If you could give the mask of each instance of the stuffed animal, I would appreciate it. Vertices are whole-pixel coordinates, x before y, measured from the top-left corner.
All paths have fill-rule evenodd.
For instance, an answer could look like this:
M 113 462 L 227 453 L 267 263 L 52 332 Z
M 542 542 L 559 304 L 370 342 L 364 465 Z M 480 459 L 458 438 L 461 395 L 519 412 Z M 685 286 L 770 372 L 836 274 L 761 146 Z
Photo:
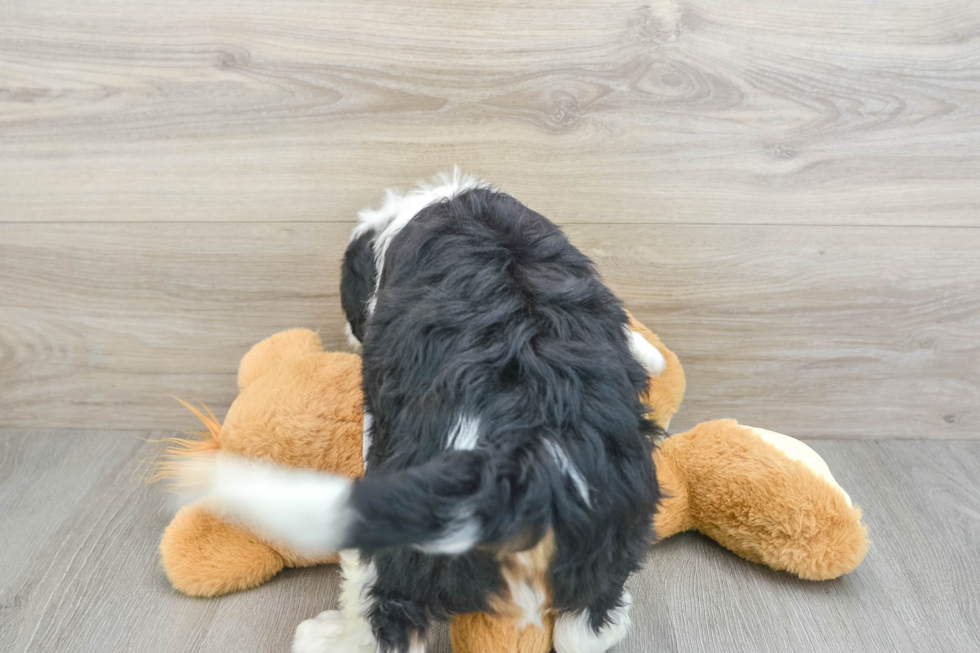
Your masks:
M 809 579 L 831 579 L 855 569 L 869 545 L 859 510 L 837 484 L 823 460 L 811 448 L 788 436 L 740 425 L 732 419 L 702 423 L 687 432 L 665 438 L 653 454 L 664 500 L 653 517 L 657 540 L 685 530 L 698 530 L 744 558 Z M 184 456 L 217 449 L 286 466 L 307 468 L 355 477 L 363 474 L 363 423 L 360 358 L 352 354 L 324 352 L 317 334 L 304 328 L 279 333 L 255 345 L 241 361 L 238 375 L 239 395 L 220 424 L 211 412 L 206 415 L 189 406 L 209 429 L 201 440 L 176 440 L 169 453 Z M 223 518 L 206 499 L 180 509 L 164 533 L 160 547 L 163 567 L 175 588 L 193 596 L 215 596 L 263 584 L 284 567 L 337 562 L 338 555 L 310 559 Z M 545 653 L 551 649 L 553 623 L 521 627 L 510 618 L 478 613 L 455 616 L 451 625 L 451 639 L 455 653 L 498 652 Z M 677 357 L 652 333 L 631 317 L 630 328 L 659 350 L 667 364 L 662 373 L 651 379 L 643 400 L 652 410 L 650 418 L 665 429 L 684 398 L 685 377 Z

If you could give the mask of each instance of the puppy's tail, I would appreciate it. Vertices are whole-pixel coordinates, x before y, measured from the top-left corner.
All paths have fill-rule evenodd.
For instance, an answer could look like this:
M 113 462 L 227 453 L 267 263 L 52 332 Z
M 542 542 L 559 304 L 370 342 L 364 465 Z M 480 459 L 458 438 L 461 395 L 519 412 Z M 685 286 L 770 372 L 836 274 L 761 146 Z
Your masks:
M 371 550 L 389 546 L 411 546 L 430 554 L 461 554 L 482 542 L 503 540 L 528 531 L 520 522 L 528 522 L 536 516 L 511 504 L 511 510 L 498 510 L 515 499 L 513 484 L 498 475 L 498 467 L 487 452 L 448 450 L 422 465 L 385 476 L 355 480 L 321 472 L 287 469 L 221 452 L 209 457 L 196 456 L 184 463 L 181 481 L 219 499 L 229 515 L 239 519 L 268 536 L 311 555 L 351 548 Z

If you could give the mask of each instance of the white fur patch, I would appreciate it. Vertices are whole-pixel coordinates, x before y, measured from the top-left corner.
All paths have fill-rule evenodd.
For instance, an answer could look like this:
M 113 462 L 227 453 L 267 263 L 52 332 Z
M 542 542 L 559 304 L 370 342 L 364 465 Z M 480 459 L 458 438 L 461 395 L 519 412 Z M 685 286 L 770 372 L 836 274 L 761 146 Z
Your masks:
M 363 564 L 356 550 L 343 550 L 341 554 L 342 585 L 339 610 L 323 612 L 315 618 L 304 621 L 297 627 L 292 646 L 293 653 L 322 653 L 335 651 L 339 653 L 376 653 L 377 645 L 369 623 L 365 618 L 371 608 L 370 590 L 377 578 L 377 570 L 373 563 Z
M 422 182 L 414 189 L 404 194 L 394 189 L 386 190 L 385 201 L 380 209 L 363 209 L 358 214 L 359 223 L 353 230 L 351 236 L 352 241 L 367 231 L 374 229 L 377 233 L 373 244 L 376 268 L 375 290 L 368 301 L 367 308 L 369 314 L 373 312 L 376 301 L 377 288 L 384 266 L 386 251 L 394 237 L 425 207 L 436 202 L 451 198 L 465 190 L 481 187 L 490 187 L 487 183 L 470 176 L 462 174 L 458 167 L 454 167 L 452 174 L 442 173 L 435 176 L 432 182 Z
M 594 631 L 589 624 L 590 616 L 588 610 L 577 613 L 566 613 L 559 615 L 555 622 L 554 635 L 554 645 L 557 653 L 604 653 L 621 641 L 631 629 L 632 623 L 630 614 L 632 606 L 632 598 L 628 591 L 623 590 L 622 607 L 610 611 L 608 623 L 598 632 Z
M 362 346 L 361 343 L 353 333 L 351 325 L 349 322 L 345 322 L 345 326 L 344 330 L 346 337 L 348 343 L 350 347 L 356 351 L 360 351 Z
M 363 466 L 366 473 L 367 467 L 367 463 L 369 450 L 372 442 L 372 432 L 373 418 L 370 412 L 365 410 L 363 418 L 362 445 Z
M 546 596 L 542 590 L 534 587 L 526 580 L 516 581 L 505 575 L 513 603 L 522 610 L 523 618 L 518 624 L 518 628 L 523 630 L 529 623 L 543 629 L 542 620 L 542 609 L 546 601 Z M 517 562 L 527 568 L 533 568 L 534 563 L 529 553 L 524 552 L 516 555 Z
M 203 489 L 204 494 L 213 496 L 227 515 L 244 521 L 254 528 L 305 553 L 318 554 L 339 550 L 344 541 L 347 529 L 357 516 L 348 505 L 352 482 L 346 478 L 324 473 L 284 468 L 220 451 L 215 456 L 201 456 L 188 460 L 183 471 L 194 475 L 194 484 Z
M 803 463 L 815 474 L 841 493 L 849 506 L 853 505 L 850 497 L 836 481 L 825 461 L 811 448 L 799 440 L 780 433 L 752 427 L 747 427 L 766 442 L 778 449 L 789 458 Z
M 541 618 L 541 609 L 545 601 L 545 596 L 543 592 L 533 587 L 527 582 L 523 582 L 516 584 L 508 583 L 513 603 L 522 609 L 523 617 L 517 624 L 518 628 L 522 629 L 528 625 L 533 624 L 539 628 L 543 628 Z
M 572 463 L 567 454 L 558 444 L 549 439 L 543 440 L 545 446 L 559 468 L 560 471 L 568 476 L 586 505 L 591 507 L 589 486 L 575 465 Z
M 471 450 L 475 448 L 477 444 L 479 436 L 480 422 L 479 418 L 468 416 L 460 416 L 447 436 L 446 449 L 463 450 Z
M 365 208 L 358 212 L 358 224 L 353 228 L 348 241 L 352 242 L 365 233 L 372 230 L 380 233 L 397 214 L 405 194 L 396 189 L 388 188 L 385 192 L 385 198 L 380 208 L 376 209 Z
M 430 542 L 418 545 L 415 548 L 429 555 L 458 555 L 470 551 L 479 541 L 482 529 L 479 520 L 474 517 L 472 510 L 462 508 L 456 518 L 452 520 L 443 533 L 436 539 Z
M 638 332 L 632 331 L 627 328 L 626 331 L 631 352 L 635 359 L 640 362 L 644 368 L 651 377 L 656 377 L 663 373 L 666 368 L 667 363 L 662 353 L 651 343 Z
M 348 549 L 341 552 L 340 559 L 343 579 L 340 600 L 341 610 L 346 617 L 363 617 L 367 615 L 371 606 L 369 593 L 377 579 L 377 569 L 373 562 L 363 563 L 357 550 L 353 549 Z

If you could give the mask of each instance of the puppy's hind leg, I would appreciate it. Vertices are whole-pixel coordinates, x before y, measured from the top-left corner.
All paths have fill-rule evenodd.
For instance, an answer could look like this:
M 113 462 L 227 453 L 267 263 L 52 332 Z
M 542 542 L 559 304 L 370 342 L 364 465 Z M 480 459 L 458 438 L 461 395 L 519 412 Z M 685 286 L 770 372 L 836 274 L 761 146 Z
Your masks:
M 621 641 L 628 633 L 632 625 L 631 617 L 632 597 L 624 588 L 621 595 L 613 600 L 597 601 L 589 608 L 583 611 L 562 613 L 556 619 L 554 633 L 554 643 L 557 653 L 604 653 Z
M 342 580 L 341 609 L 325 611 L 316 617 L 302 622 L 297 628 L 292 647 L 292 653 L 376 653 L 378 646 L 366 616 L 371 607 L 370 593 L 376 578 L 376 570 L 373 564 L 363 564 L 357 551 L 349 550 L 341 553 Z
M 429 619 L 427 611 L 416 603 L 403 597 L 390 596 L 391 590 L 382 579 L 379 583 L 377 568 L 373 562 L 364 562 L 355 550 L 341 552 L 343 583 L 339 610 L 326 611 L 314 618 L 302 622 L 297 629 L 293 644 L 293 653 L 425 653 L 425 638 Z
M 373 592 L 374 598 L 368 617 L 378 644 L 378 653 L 425 653 L 426 646 L 425 639 L 429 624 L 429 612 L 425 607 L 404 596 L 388 591 L 382 584 L 376 586 Z

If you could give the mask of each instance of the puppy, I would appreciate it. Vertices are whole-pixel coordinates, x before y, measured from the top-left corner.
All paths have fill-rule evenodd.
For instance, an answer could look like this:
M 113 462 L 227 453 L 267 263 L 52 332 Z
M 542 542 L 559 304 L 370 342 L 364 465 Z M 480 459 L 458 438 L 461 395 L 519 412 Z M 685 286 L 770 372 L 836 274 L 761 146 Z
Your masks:
M 557 226 L 508 195 L 457 172 L 403 195 L 389 192 L 381 210 L 362 210 L 343 261 L 341 295 L 350 337 L 363 346 L 366 476 L 358 482 L 310 472 L 289 472 L 231 459 L 219 460 L 208 482 L 230 512 L 310 552 L 347 549 L 342 558 L 345 580 L 341 612 L 327 612 L 300 625 L 294 643 L 295 653 L 366 651 L 421 653 L 431 621 L 459 613 L 492 612 L 534 625 L 554 616 L 557 653 L 601 653 L 622 640 L 630 626 L 631 598 L 623 583 L 640 565 L 652 536 L 652 518 L 660 497 L 651 455 L 658 428 L 647 420 L 638 395 L 663 360 L 630 338 L 623 306 L 602 282 L 591 261 L 571 244 Z

